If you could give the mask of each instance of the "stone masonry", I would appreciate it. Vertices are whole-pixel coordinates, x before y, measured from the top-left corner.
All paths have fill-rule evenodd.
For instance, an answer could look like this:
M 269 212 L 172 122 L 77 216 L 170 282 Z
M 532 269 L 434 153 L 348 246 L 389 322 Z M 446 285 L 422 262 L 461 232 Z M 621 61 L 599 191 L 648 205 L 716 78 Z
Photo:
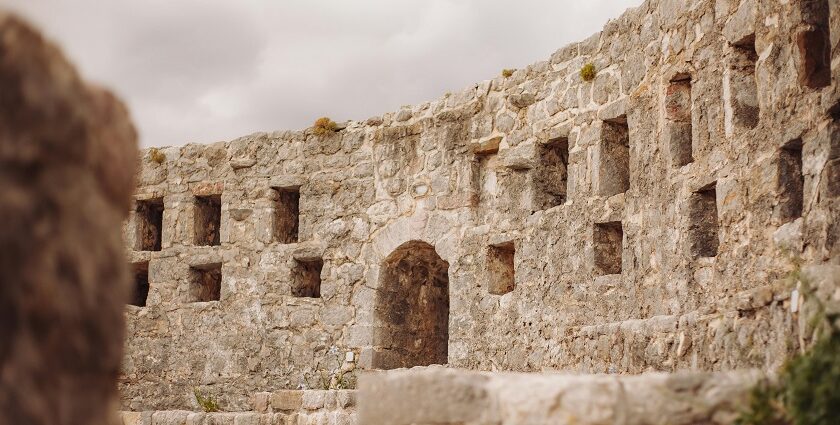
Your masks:
M 435 364 L 485 371 L 566 371 L 625 374 L 652 371 L 721 371 L 739 368 L 775 369 L 807 339 L 788 277 L 800 261 L 825 275 L 840 263 L 840 2 L 829 0 L 649 0 L 606 24 L 602 32 L 558 50 L 548 59 L 428 102 L 364 120 L 341 123 L 336 132 L 321 137 L 310 130 L 259 133 L 222 143 L 145 150 L 132 212 L 124 227 L 129 257 L 134 266 L 136 292 L 127 312 L 128 338 L 120 386 L 123 410 L 196 409 L 193 387 L 215 398 L 225 410 L 250 410 L 256 392 L 327 387 L 322 376 L 338 369 L 387 369 Z M 592 81 L 582 80 L 579 70 L 590 62 L 598 72 Z

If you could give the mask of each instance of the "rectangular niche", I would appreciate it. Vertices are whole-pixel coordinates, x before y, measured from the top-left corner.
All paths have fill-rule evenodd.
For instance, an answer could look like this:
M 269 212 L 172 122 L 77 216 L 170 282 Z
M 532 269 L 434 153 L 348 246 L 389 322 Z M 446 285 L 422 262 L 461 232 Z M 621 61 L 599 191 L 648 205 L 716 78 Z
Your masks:
M 146 306 L 148 294 L 150 289 L 148 275 L 148 262 L 139 263 L 133 264 L 134 282 L 133 290 L 129 304 L 140 307 L 144 307 Z
M 799 53 L 799 80 L 801 85 L 814 89 L 822 88 L 831 84 L 831 46 L 829 16 L 830 12 L 829 5 L 829 0 L 800 0 L 800 10 L 803 24 L 796 34 L 796 42 Z
M 194 224 L 196 245 L 205 246 L 215 246 L 220 245 L 221 205 L 221 195 L 209 195 L 207 196 L 196 196 L 195 201 L 195 219 Z
M 718 234 L 719 225 L 718 220 L 716 197 L 716 184 L 713 183 L 692 194 L 690 199 L 689 210 L 689 238 L 691 254 L 695 257 L 715 257 L 718 252 L 719 241 Z
M 503 243 L 489 246 L 487 262 L 489 281 L 488 293 L 496 295 L 501 295 L 511 292 L 515 287 L 515 267 L 514 263 L 515 251 L 515 245 L 513 241 Z
M 801 139 L 796 139 L 786 144 L 779 152 L 778 172 L 777 183 L 777 192 L 779 196 L 778 213 L 779 218 L 784 222 L 791 221 L 802 216 L 803 209 L 804 189 L 804 182 L 802 156 L 802 143 Z
M 535 185 L 540 197 L 537 201 L 536 209 L 543 210 L 565 203 L 568 195 L 568 179 L 569 145 L 568 138 L 563 137 L 551 140 L 539 146 L 539 162 L 535 175 Z
M 299 242 L 299 210 L 300 192 L 298 187 L 291 187 L 289 188 L 273 188 L 273 229 L 274 241 L 283 244 L 289 244 Z
M 598 195 L 607 197 L 626 192 L 629 188 L 630 171 L 629 166 L 629 130 L 625 115 L 612 120 L 602 122 L 598 175 Z
M 692 81 L 690 75 L 679 75 L 671 80 L 666 91 L 665 105 L 666 117 L 666 129 L 667 145 L 669 149 L 672 167 L 681 167 L 694 161 L 693 154 L 692 115 Z
M 496 198 L 498 183 L 498 175 L 497 171 L 498 157 L 498 140 L 495 143 L 489 144 L 474 152 L 473 175 L 474 179 L 472 183 L 474 192 L 478 195 L 478 202 L 485 205 L 494 202 Z
M 190 283 L 189 294 L 190 302 L 197 302 L 220 301 L 222 275 L 221 271 L 222 267 L 221 263 L 198 265 L 190 267 Z
M 619 220 L 615 222 L 599 223 L 595 224 L 593 235 L 594 260 L 595 272 L 596 275 L 604 275 L 621 274 L 622 270 L 623 234 L 622 224 Z
M 759 121 L 759 108 L 755 68 L 758 57 L 755 48 L 755 35 L 751 36 L 732 46 L 728 74 L 729 89 L 727 97 L 730 103 L 732 122 L 738 127 L 751 129 L 756 127 Z
M 160 251 L 162 242 L 162 234 L 164 203 L 162 198 L 154 198 L 156 199 L 140 200 L 136 201 L 136 213 L 137 233 L 138 247 L 140 251 Z
M 292 286 L 291 291 L 293 296 L 297 297 L 320 298 L 321 274 L 323 267 L 323 260 L 319 258 L 317 259 L 295 259 L 295 264 L 292 270 Z

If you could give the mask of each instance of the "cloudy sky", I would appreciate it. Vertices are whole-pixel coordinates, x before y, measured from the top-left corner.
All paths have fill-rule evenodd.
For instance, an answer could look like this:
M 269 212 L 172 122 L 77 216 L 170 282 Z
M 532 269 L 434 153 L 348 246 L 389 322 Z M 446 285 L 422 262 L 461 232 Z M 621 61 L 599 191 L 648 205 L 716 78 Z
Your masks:
M 51 37 L 58 41 L 87 78 L 111 87 L 129 104 L 144 146 L 180 145 L 190 142 L 210 143 L 260 131 L 305 128 L 322 115 L 338 120 L 362 120 L 410 104 L 433 99 L 448 91 L 458 91 L 473 83 L 496 76 L 504 68 L 518 68 L 543 59 L 567 43 L 587 37 L 629 7 L 638 6 L 639 0 L 212 0 L 2 0 L 40 26 Z

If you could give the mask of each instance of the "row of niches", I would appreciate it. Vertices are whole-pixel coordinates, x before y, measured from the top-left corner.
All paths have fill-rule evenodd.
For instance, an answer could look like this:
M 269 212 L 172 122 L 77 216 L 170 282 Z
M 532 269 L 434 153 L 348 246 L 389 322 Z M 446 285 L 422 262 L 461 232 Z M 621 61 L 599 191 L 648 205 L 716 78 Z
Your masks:
M 300 192 L 298 187 L 291 188 L 275 188 L 271 190 L 273 205 L 273 217 L 272 236 L 274 243 L 289 244 L 299 242 L 299 225 L 300 215 L 299 210 Z M 135 209 L 137 243 L 134 249 L 140 251 L 160 251 L 162 247 L 164 220 L 164 205 L 163 198 L 137 200 Z M 193 244 L 199 246 L 220 246 L 220 234 L 222 211 L 222 205 L 221 194 L 194 196 L 194 227 Z
M 189 303 L 221 301 L 222 297 L 222 287 L 223 267 L 222 263 L 190 265 L 187 283 L 186 298 L 183 302 Z M 324 264 L 322 258 L 307 258 L 305 259 L 295 259 L 290 275 L 291 287 L 290 296 L 302 298 L 321 298 L 321 275 Z M 149 262 L 133 263 L 134 287 L 129 304 L 140 307 L 146 307 L 150 289 L 154 282 L 149 281 Z
M 693 258 L 717 257 L 719 247 L 719 220 L 717 202 L 717 181 L 702 187 L 689 195 L 687 211 L 689 253 Z M 778 150 L 776 165 L 776 191 L 779 200 L 775 207 L 774 216 L 781 222 L 790 222 L 802 216 L 804 208 L 804 183 L 802 151 L 803 146 L 800 138 L 789 142 Z M 595 223 L 592 229 L 593 257 L 593 272 L 597 276 L 622 274 L 624 235 L 622 221 L 611 222 Z M 487 253 L 487 269 L 489 280 L 488 293 L 496 295 L 502 295 L 513 291 L 516 285 L 515 274 L 515 242 L 509 241 L 501 244 L 489 245 Z
M 758 126 L 760 117 L 756 71 L 757 54 L 754 33 L 728 44 L 725 61 L 726 67 L 723 72 L 727 136 L 732 136 L 736 130 L 749 130 Z M 694 142 L 692 77 L 690 73 L 677 73 L 668 80 L 664 92 L 664 141 L 671 167 L 678 168 L 691 164 L 697 159 L 697 147 Z M 592 190 L 596 196 L 609 197 L 629 190 L 631 173 L 630 160 L 631 133 L 625 114 L 618 117 L 602 120 L 600 141 L 598 146 Z M 536 196 L 533 210 L 543 210 L 567 203 L 573 188 L 569 174 L 571 146 L 568 137 L 558 137 L 539 145 L 533 177 Z M 495 171 L 492 165 L 499 150 L 496 144 L 476 152 L 476 160 L 479 166 L 478 178 L 476 182 L 482 197 L 496 195 L 486 192 L 495 190 Z M 802 56 L 816 55 L 824 60 L 825 53 L 819 37 L 800 46 Z M 819 80 L 821 84 L 802 83 L 810 87 L 824 87 L 826 83 L 825 72 L 821 68 L 808 71 L 810 80 Z M 787 147 L 781 152 L 782 162 L 791 163 L 791 155 L 801 157 L 801 149 Z M 815 59 L 807 62 L 815 67 L 824 62 Z

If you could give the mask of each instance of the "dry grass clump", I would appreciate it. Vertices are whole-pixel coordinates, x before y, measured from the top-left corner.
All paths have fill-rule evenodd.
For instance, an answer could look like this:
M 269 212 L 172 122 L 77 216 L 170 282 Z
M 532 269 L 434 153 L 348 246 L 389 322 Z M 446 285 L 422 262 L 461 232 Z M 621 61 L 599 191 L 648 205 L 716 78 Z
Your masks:
M 217 402 L 210 396 L 203 396 L 200 391 L 196 388 L 194 388 L 193 391 L 196 401 L 203 410 L 208 413 L 219 412 L 220 408 Z
M 338 125 L 328 117 L 322 117 L 317 119 L 314 123 L 312 128 L 314 134 L 321 136 L 329 134 L 335 132 Z
M 158 149 L 156 148 L 150 148 L 149 153 L 150 159 L 154 162 L 158 164 L 162 164 L 166 159 L 166 155 Z
M 597 73 L 594 63 L 587 63 L 581 68 L 580 73 L 581 78 L 585 81 L 593 81 Z

